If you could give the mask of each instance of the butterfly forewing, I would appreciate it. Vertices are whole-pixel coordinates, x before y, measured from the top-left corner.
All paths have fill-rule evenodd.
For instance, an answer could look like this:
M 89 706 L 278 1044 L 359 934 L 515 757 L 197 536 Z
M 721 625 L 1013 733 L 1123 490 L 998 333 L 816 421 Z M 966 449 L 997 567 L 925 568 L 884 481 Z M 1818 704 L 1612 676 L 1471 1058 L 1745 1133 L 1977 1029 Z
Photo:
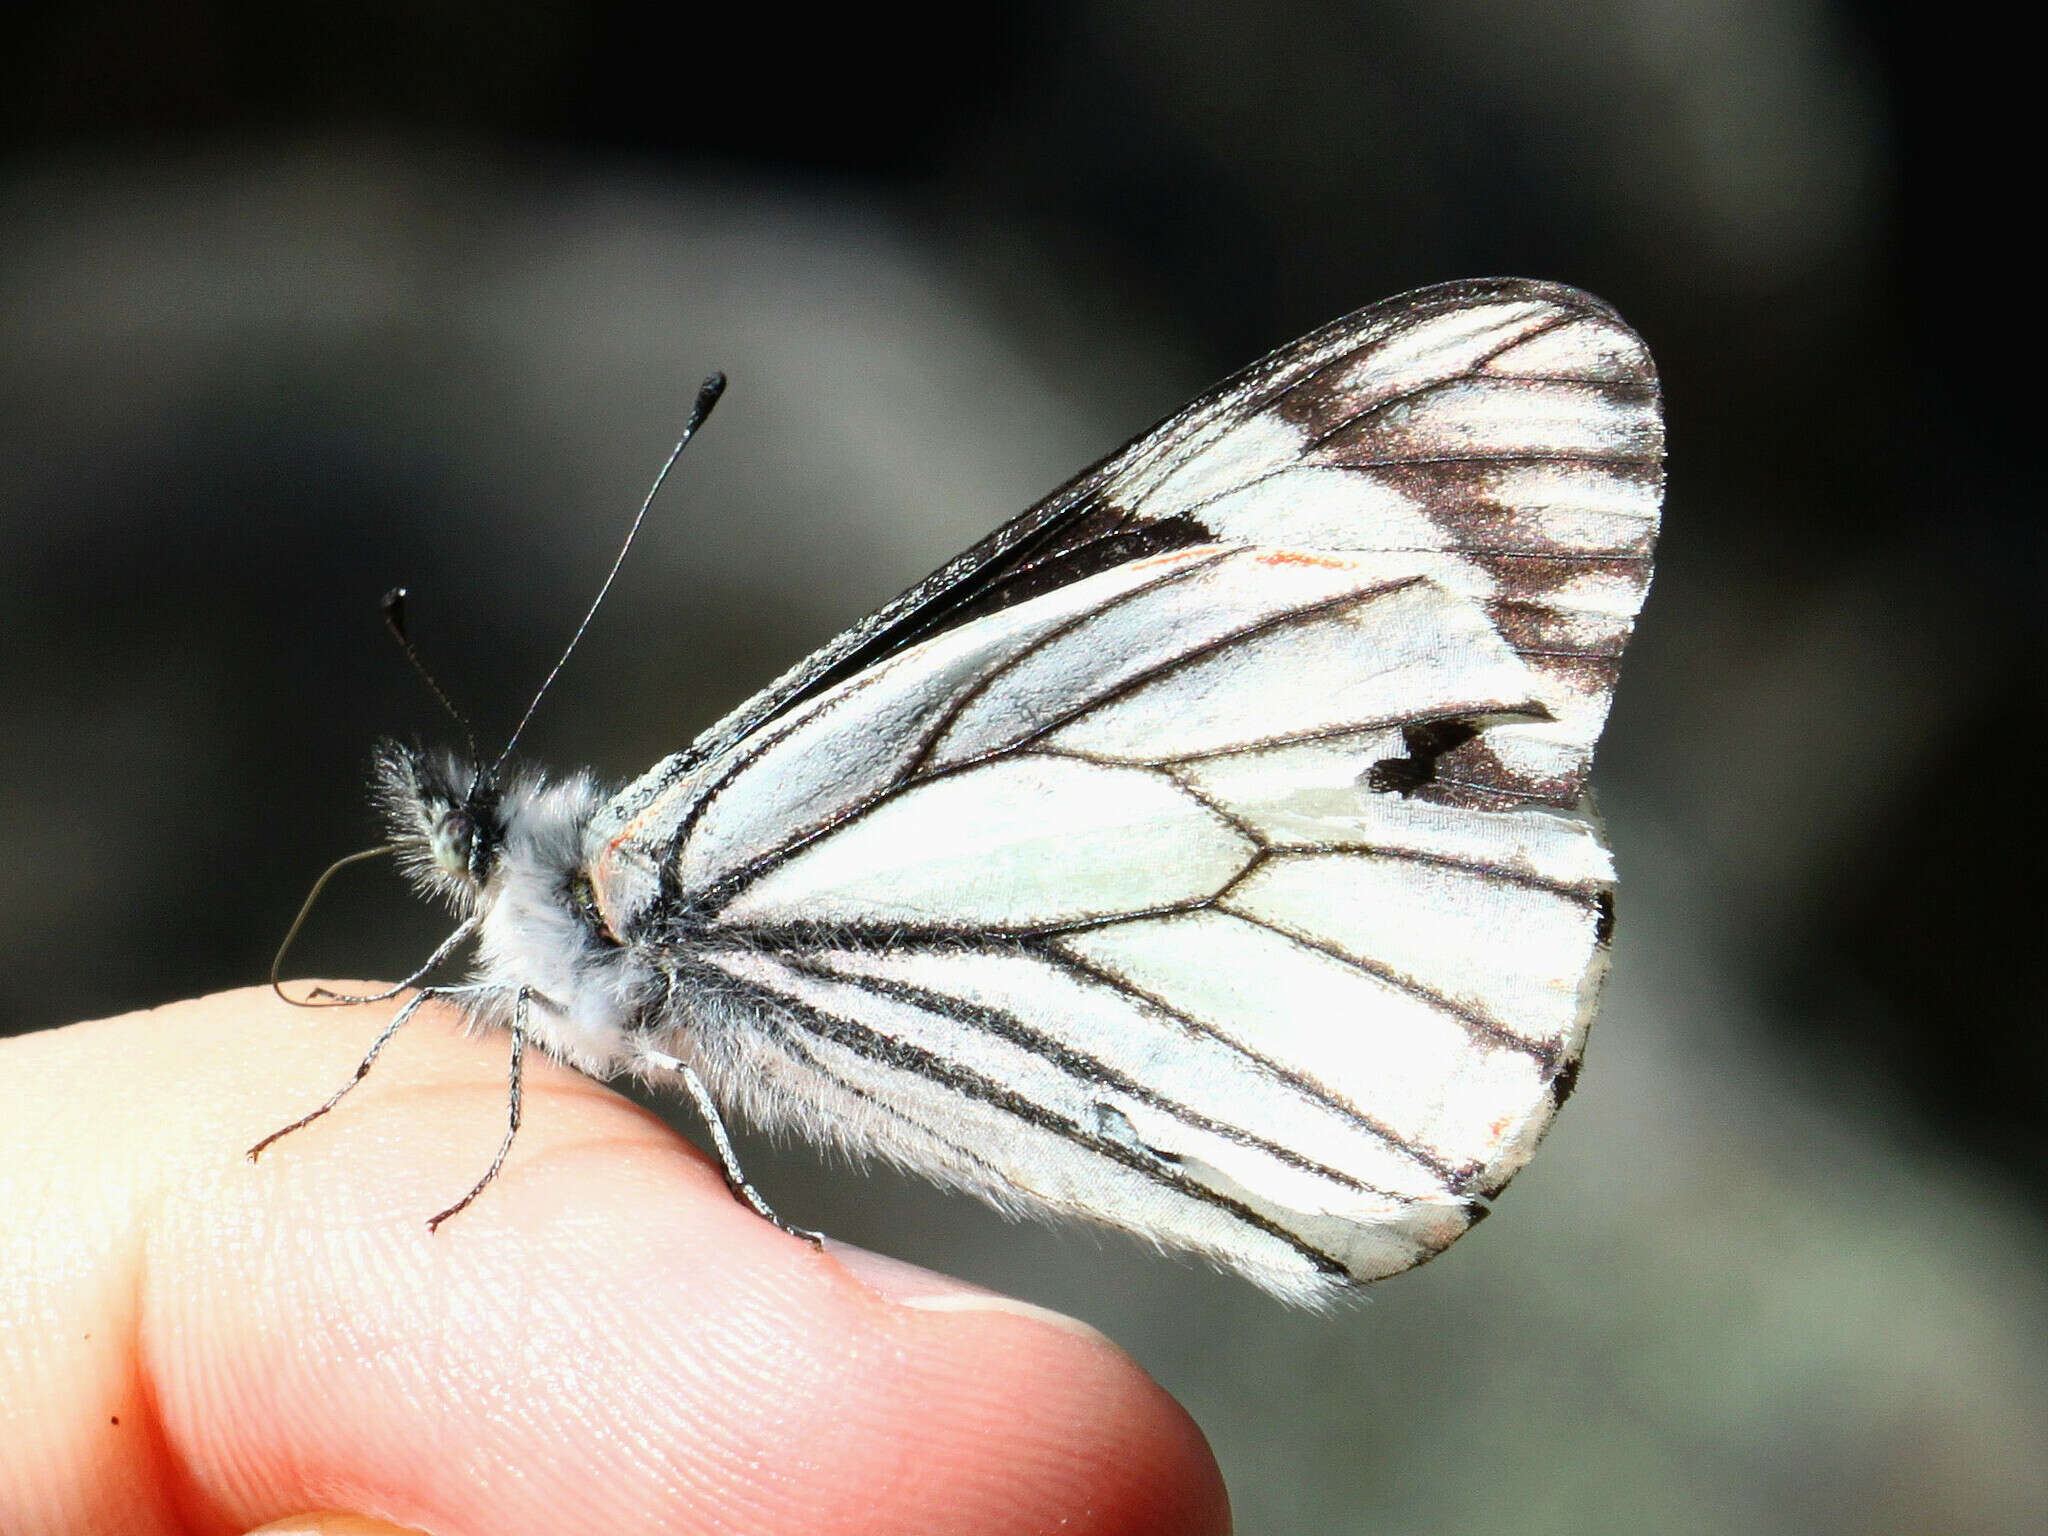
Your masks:
M 1567 288 L 1501 279 L 1426 289 L 1335 322 L 1228 381 L 822 650 L 603 810 L 599 899 L 622 932 L 659 914 L 707 998 L 699 1055 L 720 1093 L 756 1113 L 912 1166 L 1013 1209 L 1076 1212 L 1215 1257 L 1300 1300 L 1407 1267 L 1451 1242 L 1526 1159 L 1572 1079 L 1603 960 L 1612 869 L 1583 799 L 1585 775 L 1649 570 L 1662 456 L 1656 385 L 1645 349 L 1606 307 Z
M 1543 769 L 1517 778 L 1476 751 L 1469 755 L 1504 794 L 1576 800 L 1633 618 L 1647 589 L 1662 491 L 1662 424 L 1655 371 L 1645 346 L 1606 304 L 1569 287 L 1517 278 L 1446 283 L 1384 301 L 1329 324 L 1238 373 L 1054 493 L 819 650 L 631 786 L 613 807 L 620 826 L 766 721 L 899 648 L 1080 578 L 1155 554 L 1218 540 L 1383 555 L 1400 575 L 1428 574 L 1480 601 L 1540 674 L 1569 725 L 1503 739 L 1537 741 Z

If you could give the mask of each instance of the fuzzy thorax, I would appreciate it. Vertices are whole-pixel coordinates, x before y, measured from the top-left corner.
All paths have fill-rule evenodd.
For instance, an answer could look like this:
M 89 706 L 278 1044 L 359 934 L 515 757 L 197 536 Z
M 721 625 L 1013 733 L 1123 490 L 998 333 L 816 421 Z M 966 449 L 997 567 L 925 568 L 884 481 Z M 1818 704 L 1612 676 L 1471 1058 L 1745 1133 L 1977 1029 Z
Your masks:
M 406 869 L 422 892 L 440 898 L 477 927 L 477 962 L 462 999 L 471 1018 L 480 1024 L 509 1025 L 520 989 L 528 992 L 527 1029 L 535 1044 L 582 1072 L 611 1076 L 637 1060 L 636 1028 L 662 990 L 661 979 L 640 952 L 609 931 L 592 897 L 588 868 L 599 850 L 591 846 L 590 821 L 607 796 L 586 773 L 556 781 L 525 774 L 502 787 L 462 760 L 393 744 L 380 750 L 377 767 L 378 799 Z

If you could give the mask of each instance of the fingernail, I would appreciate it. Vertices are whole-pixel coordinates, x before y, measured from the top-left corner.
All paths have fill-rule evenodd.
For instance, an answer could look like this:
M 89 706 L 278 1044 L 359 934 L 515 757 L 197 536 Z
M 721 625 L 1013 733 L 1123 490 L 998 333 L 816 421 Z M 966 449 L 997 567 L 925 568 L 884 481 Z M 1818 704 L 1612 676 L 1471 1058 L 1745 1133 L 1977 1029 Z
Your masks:
M 246 1536 L 425 1536 L 415 1528 L 401 1527 L 358 1515 L 335 1512 L 311 1512 L 292 1516 L 253 1529 Z
M 824 1251 L 863 1284 L 896 1304 L 921 1311 L 1004 1313 L 1037 1321 L 1070 1333 L 1109 1344 L 1101 1332 L 1074 1317 L 854 1246 L 827 1238 Z

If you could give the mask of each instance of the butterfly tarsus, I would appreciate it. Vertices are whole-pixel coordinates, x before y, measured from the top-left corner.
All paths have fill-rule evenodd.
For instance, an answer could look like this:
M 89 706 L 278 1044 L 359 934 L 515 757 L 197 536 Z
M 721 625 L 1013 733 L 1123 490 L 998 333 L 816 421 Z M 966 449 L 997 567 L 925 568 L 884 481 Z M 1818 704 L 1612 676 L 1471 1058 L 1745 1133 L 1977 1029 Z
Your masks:
M 275 1142 L 321 1118 L 334 1109 L 348 1093 L 365 1079 L 378 1056 L 395 1034 L 425 1002 L 438 994 L 438 989 L 427 988 L 421 990 L 399 1008 L 374 1040 L 348 1081 L 317 1108 L 266 1136 L 248 1150 L 247 1155 L 252 1163 Z M 315 988 L 316 995 L 326 990 Z
M 713 1141 L 727 1187 L 734 1197 L 776 1228 L 821 1250 L 824 1244 L 823 1233 L 792 1224 L 778 1215 L 746 1178 L 715 1099 L 696 1070 L 678 1058 L 650 1052 L 647 1057 L 649 1064 L 676 1073 L 681 1079 Z
M 292 998 L 282 990 L 279 969 L 290 944 L 325 884 L 334 872 L 346 864 L 393 851 L 390 844 L 337 861 L 317 882 L 272 965 L 271 986 L 280 998 L 294 1006 L 317 1006 L 321 1000 L 338 1005 L 359 1005 L 388 1001 L 433 972 L 464 942 L 476 931 L 478 924 L 476 917 L 466 918 L 435 950 L 424 963 L 408 976 L 379 992 L 364 994 L 339 993 L 315 983 L 304 998 Z M 467 988 L 453 985 L 425 990 L 433 995 L 447 995 Z
M 472 1204 L 495 1179 L 503 1168 L 521 1125 L 523 1101 L 523 1058 L 526 1043 L 531 990 L 522 987 L 516 995 L 511 1033 L 507 1129 L 491 1164 L 468 1192 L 452 1205 L 428 1219 L 426 1224 L 430 1232 L 438 1231 L 440 1226 Z
M 507 1130 L 488 1169 L 462 1198 L 426 1221 L 431 1232 L 474 1202 L 502 1170 L 521 1124 L 523 1107 L 523 1063 L 531 990 L 521 988 L 515 999 L 509 1078 Z M 472 988 L 422 988 L 401 1006 L 378 1034 L 346 1083 L 315 1109 L 264 1137 L 246 1152 L 252 1162 L 279 1140 L 325 1116 L 365 1079 L 383 1049 L 420 1007 L 433 998 Z

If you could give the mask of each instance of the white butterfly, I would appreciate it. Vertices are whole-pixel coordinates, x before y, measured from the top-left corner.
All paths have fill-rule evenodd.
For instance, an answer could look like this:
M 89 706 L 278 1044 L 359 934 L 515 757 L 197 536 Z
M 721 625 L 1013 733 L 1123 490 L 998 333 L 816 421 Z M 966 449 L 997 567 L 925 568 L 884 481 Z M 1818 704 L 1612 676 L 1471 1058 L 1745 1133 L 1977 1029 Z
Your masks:
M 512 1130 L 525 1040 L 590 1074 L 678 1075 L 706 1116 L 735 1190 L 773 1220 L 733 1160 L 721 1110 L 893 1161 L 1015 1213 L 1081 1215 L 1230 1265 L 1284 1298 L 1312 1304 L 1430 1257 L 1461 1234 L 1524 1163 L 1572 1085 L 1605 960 L 1613 869 L 1584 785 L 1623 649 L 1647 587 L 1661 492 L 1661 421 L 1655 372 L 1640 340 L 1599 301 L 1557 284 L 1485 279 L 1421 289 L 1338 320 L 1242 371 L 825 646 L 707 732 L 615 794 L 584 775 L 552 782 L 389 747 L 380 760 L 381 798 L 420 884 L 452 900 L 463 922 L 430 965 L 476 939 L 474 980 L 415 994 L 379 1041 L 434 994 L 513 1034 Z

